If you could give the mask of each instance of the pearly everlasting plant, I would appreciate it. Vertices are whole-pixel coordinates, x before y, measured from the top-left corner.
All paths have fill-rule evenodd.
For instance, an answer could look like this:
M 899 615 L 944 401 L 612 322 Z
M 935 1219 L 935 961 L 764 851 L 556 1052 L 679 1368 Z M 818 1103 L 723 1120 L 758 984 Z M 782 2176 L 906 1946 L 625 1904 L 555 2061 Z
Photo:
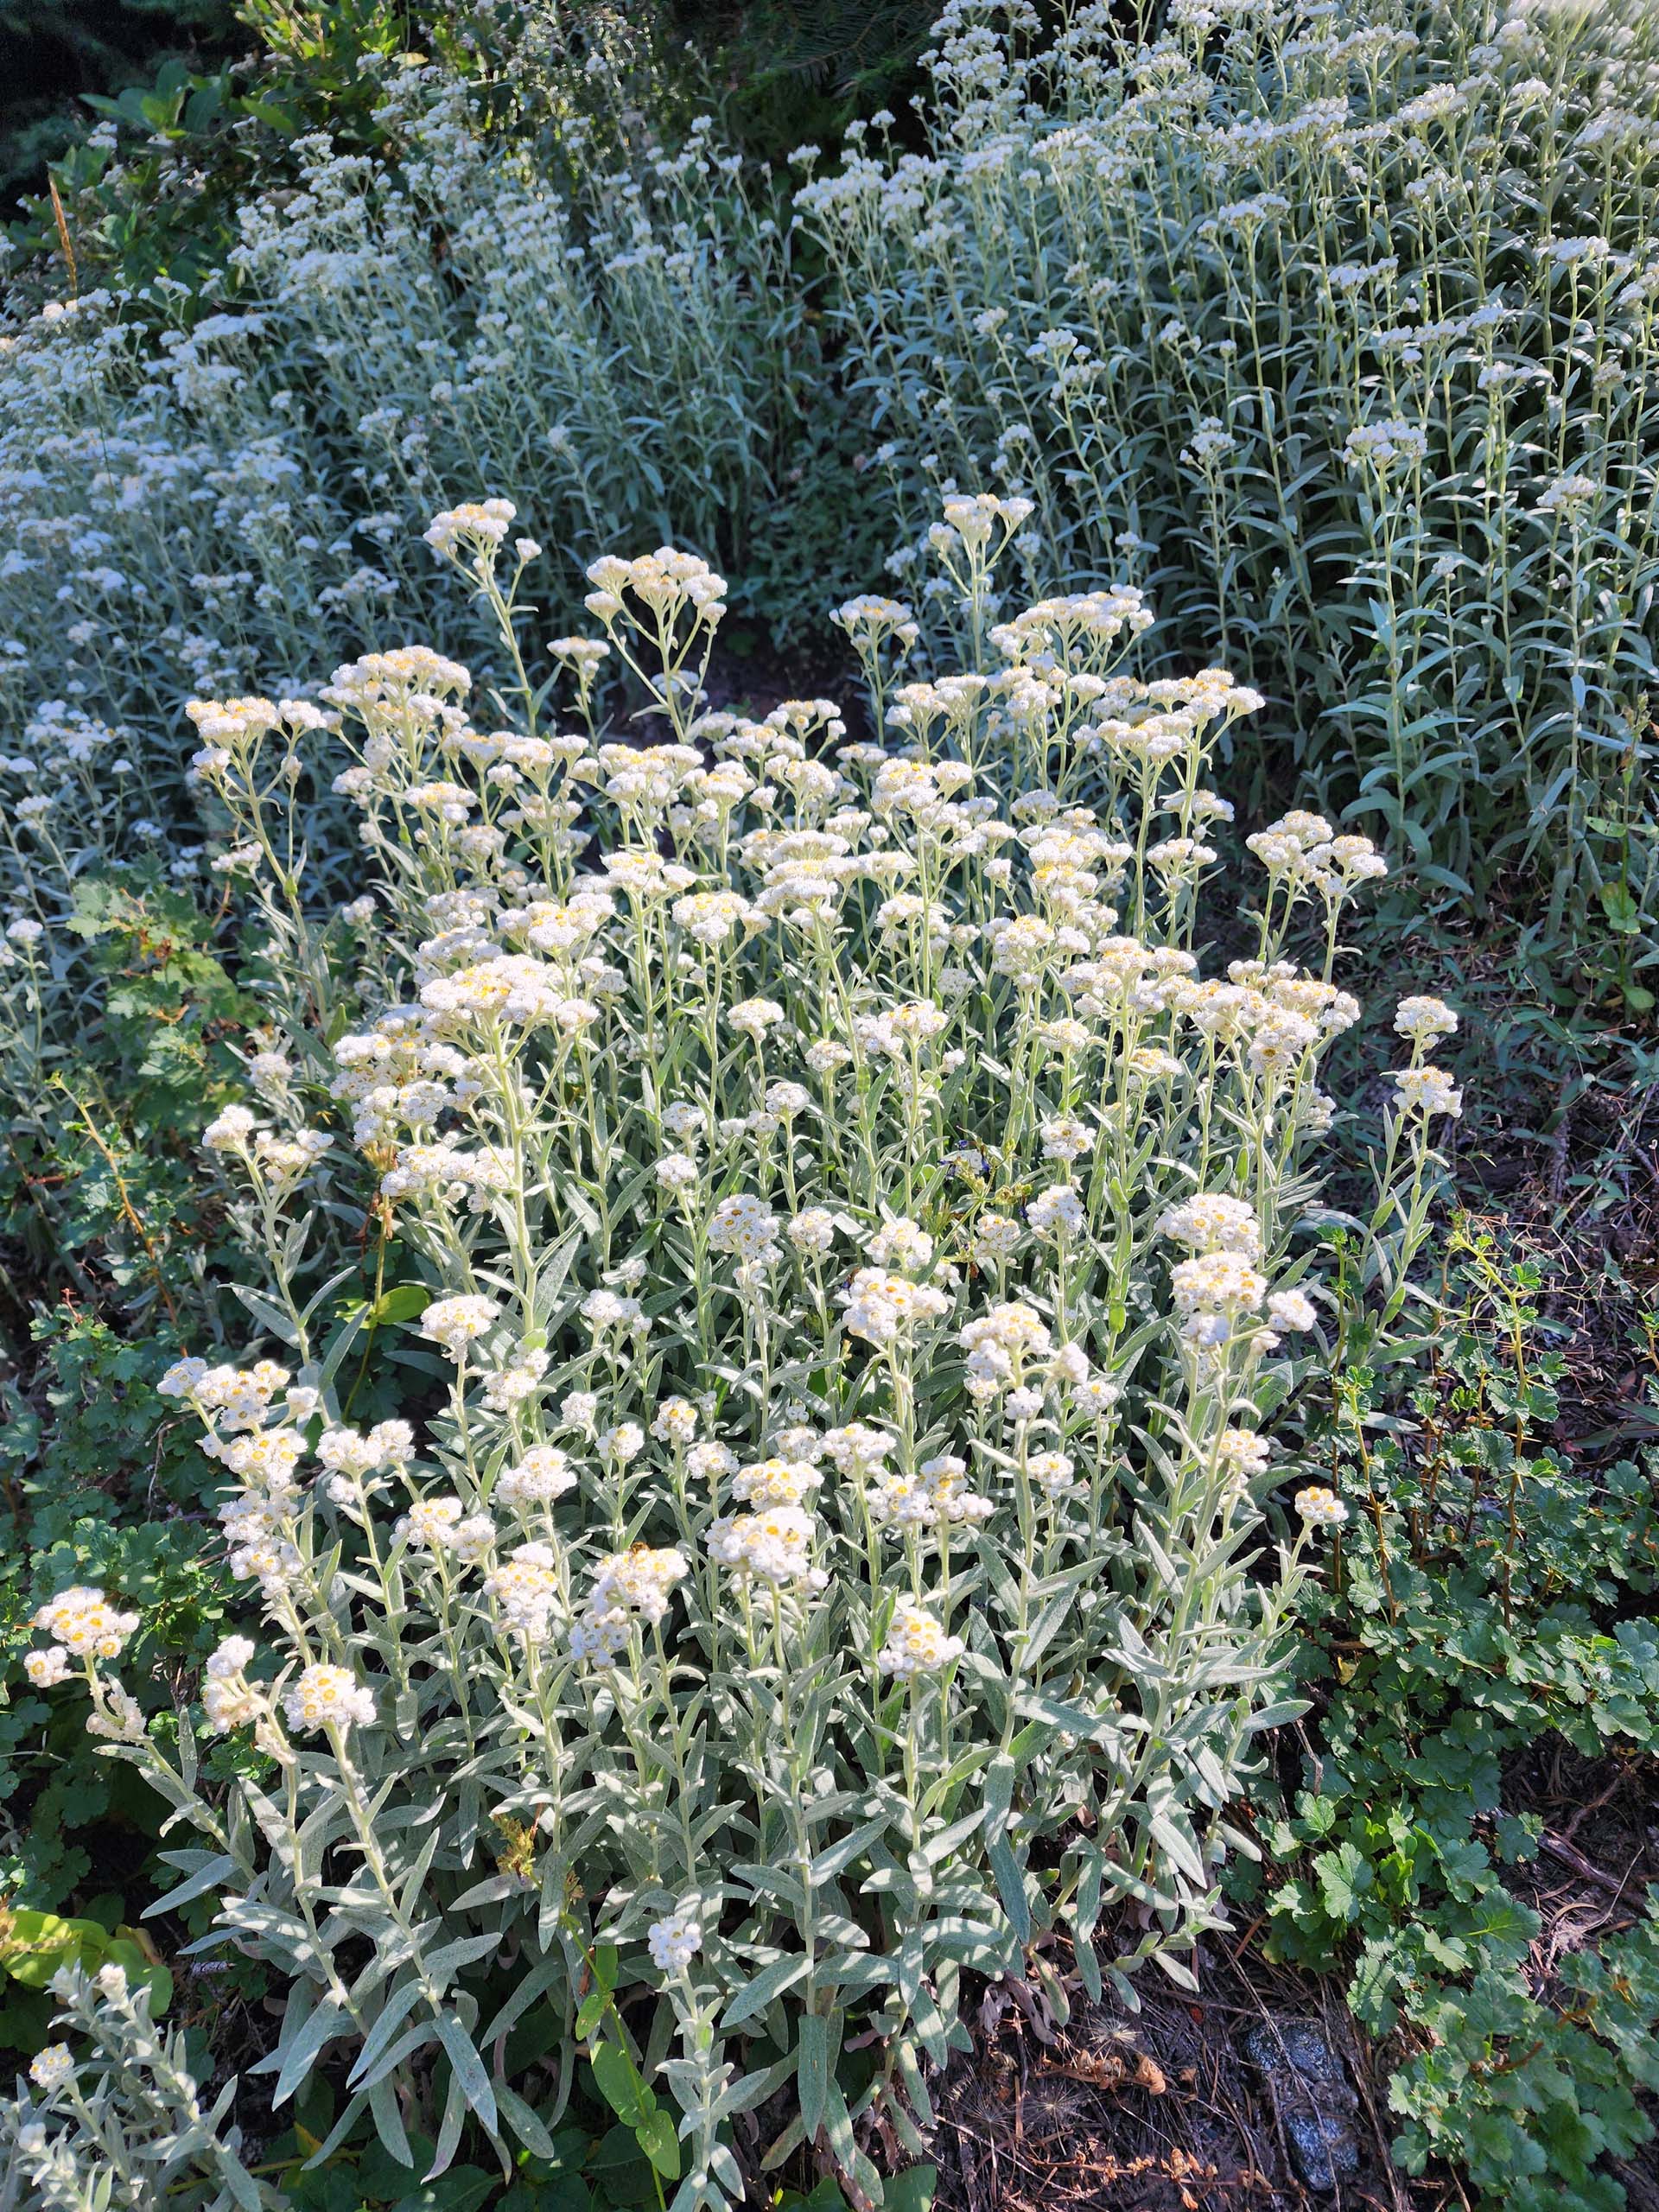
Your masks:
M 129 1982 L 123 1967 L 111 1962 L 92 1975 L 73 1966 L 60 1970 L 51 1986 L 61 2008 L 54 2024 L 63 2037 L 37 2052 L 16 2098 L 0 2101 L 0 2135 L 5 2152 L 0 2171 L 0 2212 L 137 2212 L 162 2202 L 186 2205 L 191 2212 L 280 2212 L 282 2197 L 248 2170 L 233 2114 L 237 2082 L 230 2080 L 207 2107 L 191 2069 L 182 2033 L 155 2024 L 149 1987 Z
M 798 216 L 830 260 L 849 380 L 871 411 L 867 480 L 884 482 L 897 520 L 890 570 L 908 588 L 942 490 L 988 482 L 1034 507 L 1020 536 L 1027 579 L 1151 577 L 1174 652 L 1216 653 L 1284 705 L 1302 763 L 1353 819 L 1387 831 L 1440 893 L 1476 898 L 1521 865 L 1552 882 L 1551 930 L 1573 893 L 1600 899 L 1620 930 L 1659 887 L 1653 809 L 1629 797 L 1654 758 L 1643 699 L 1654 690 L 1658 263 L 1651 215 L 1659 141 L 1659 16 L 1642 0 L 1576 7 L 1535 0 L 1352 0 L 1309 13 L 1262 0 L 1173 0 L 1166 10 L 1096 3 L 1041 13 L 1027 0 L 950 0 L 935 24 L 919 150 L 899 143 L 889 115 L 851 130 L 837 168 L 802 149 Z
M 1220 669 L 1143 681 L 1126 657 L 1151 614 L 1135 588 L 996 603 L 994 576 L 1027 511 L 990 495 L 951 502 L 931 541 L 979 653 L 971 667 L 911 676 L 911 611 L 867 599 L 840 611 L 868 674 L 871 734 L 853 741 L 831 702 L 789 700 L 760 720 L 710 708 L 701 686 L 728 593 L 703 561 L 671 550 L 592 567 L 588 639 L 563 639 L 566 704 L 528 684 L 481 697 L 464 667 L 416 645 L 344 665 L 322 691 L 340 794 L 359 811 L 365 917 L 353 958 L 305 907 L 302 843 L 267 765 L 282 709 L 201 702 L 197 768 L 252 858 L 270 1078 L 206 1133 L 259 1272 L 243 1294 L 266 1339 L 238 1364 L 183 1357 L 162 1386 L 198 1420 L 244 1612 L 171 1737 L 149 1731 L 103 1663 L 129 1626 L 99 1591 L 67 1592 L 40 1624 L 88 1678 L 98 1726 L 171 1806 L 172 1901 L 218 1900 L 203 1948 L 251 1950 L 287 1987 L 270 2085 L 278 2108 L 320 2063 L 347 2090 L 328 2152 L 365 2116 L 399 2158 L 418 2114 L 446 2166 L 468 2141 L 540 2148 L 600 2028 L 675 2107 L 647 2148 L 681 2212 L 726 2202 L 804 2142 L 872 2197 L 884 2157 L 918 2149 L 973 1988 L 1004 1978 L 1063 2013 L 1066 1958 L 1091 1992 L 1153 1963 L 1187 1986 L 1195 1942 L 1223 1921 L 1216 1883 L 1257 1733 L 1281 1717 L 1287 1621 L 1313 1530 L 1341 1516 L 1323 1491 L 1274 1505 L 1274 1410 L 1329 1361 L 1318 1223 L 1325 1053 L 1360 1011 L 1334 979 L 1342 918 L 1383 864 L 1367 842 L 1300 813 L 1264 832 L 1248 950 L 1205 973 L 1212 754 L 1260 700 Z M 1425 1046 L 1452 1017 L 1417 999 L 1368 1260 L 1385 1296 L 1402 1298 L 1431 1158 Z M 526 564 L 490 501 L 441 514 L 428 539 L 517 648 Z M 375 1309 L 336 1309 L 318 1177 L 411 1272 Z M 370 1322 L 401 1328 L 406 1406 L 371 1426 L 353 1421 L 350 1379 Z M 623 731 L 597 727 L 587 671 L 605 652 L 629 672 L 639 711 Z M 202 1786 L 198 1730 L 245 1744 L 228 1791 Z M 505 2070 L 509 2031 L 535 2021 L 554 2060 L 531 2079 Z M 1284 951 L 1293 923 L 1320 949 L 1306 973 Z
M 556 546 L 579 555 L 658 534 L 741 563 L 750 607 L 780 633 L 817 622 L 825 568 L 888 552 L 895 589 L 909 592 L 944 497 L 964 505 L 988 483 L 1021 515 L 1017 556 L 1025 595 L 1135 574 L 1156 588 L 1171 666 L 1217 658 L 1281 703 L 1318 794 L 1410 857 L 1424 896 L 1478 906 L 1521 866 L 1551 884 L 1546 935 L 1613 933 L 1630 1010 L 1644 1010 L 1659 871 L 1644 699 L 1655 690 L 1656 269 L 1649 207 L 1659 116 L 1659 47 L 1645 0 L 1571 7 L 1522 0 L 1349 0 L 1313 20 L 1271 5 L 1074 6 L 1052 38 L 1027 0 L 951 0 L 938 22 L 918 149 L 901 149 L 885 111 L 851 128 L 838 168 L 799 149 L 795 214 L 825 273 L 803 274 L 783 181 L 727 147 L 707 114 L 671 143 L 601 128 L 526 46 L 524 107 L 561 121 L 495 135 L 439 67 L 389 67 L 377 123 L 402 149 L 396 178 L 312 134 L 294 144 L 297 183 L 249 200 L 211 313 L 179 329 L 167 279 L 143 305 L 92 290 L 0 330 L 0 780 L 27 843 L 68 791 L 97 820 L 100 849 L 206 875 L 194 831 L 180 842 L 169 732 L 183 696 L 310 684 L 317 627 L 367 650 L 404 607 L 481 671 L 493 634 L 435 596 L 414 523 L 486 474 L 519 486 Z M 1242 726 L 1227 734 L 1265 785 L 1282 767 Z M 962 579 L 927 576 L 935 635 Z

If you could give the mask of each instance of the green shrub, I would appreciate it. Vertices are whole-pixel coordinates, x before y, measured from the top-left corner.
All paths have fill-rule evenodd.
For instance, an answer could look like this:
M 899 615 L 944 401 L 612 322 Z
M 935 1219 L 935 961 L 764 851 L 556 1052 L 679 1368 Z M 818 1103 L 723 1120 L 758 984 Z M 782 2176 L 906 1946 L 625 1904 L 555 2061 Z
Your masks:
M 38 190 L 43 169 L 84 137 L 87 121 L 82 110 L 173 64 L 181 73 L 222 52 L 238 33 L 232 0 L 0 0 L 0 36 L 22 60 L 0 91 L 0 211 L 8 209 L 19 193 Z

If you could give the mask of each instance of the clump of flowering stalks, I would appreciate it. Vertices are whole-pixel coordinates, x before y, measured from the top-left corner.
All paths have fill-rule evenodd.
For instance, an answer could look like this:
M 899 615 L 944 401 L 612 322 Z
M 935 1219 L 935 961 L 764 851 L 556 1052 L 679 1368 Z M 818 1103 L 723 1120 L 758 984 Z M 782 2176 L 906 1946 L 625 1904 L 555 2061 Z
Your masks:
M 501 2070 L 513 2024 L 550 2010 L 568 2060 L 598 1948 L 614 1953 L 627 2030 L 677 2103 L 679 2135 L 652 2152 L 682 2212 L 742 2195 L 735 2118 L 783 2093 L 782 2132 L 742 2153 L 772 2169 L 806 2142 L 874 2197 L 873 2149 L 918 2150 L 972 1987 L 1007 1977 L 1063 2015 L 1062 1944 L 1090 1993 L 1152 1961 L 1185 1986 L 1227 1852 L 1250 1847 L 1227 1816 L 1275 1702 L 1306 1542 L 1342 1508 L 1319 1489 L 1280 1509 L 1269 1411 L 1327 1363 L 1319 1230 L 1308 1217 L 1332 1112 L 1320 1064 L 1360 1009 L 1332 978 L 1341 917 L 1383 865 L 1367 842 L 1300 813 L 1261 834 L 1255 950 L 1211 973 L 1196 952 L 1224 804 L 1208 783 L 1214 748 L 1261 702 L 1218 668 L 1144 683 L 1123 662 L 1150 613 L 1132 588 L 999 605 L 993 578 L 1023 509 L 990 496 L 952 500 L 932 540 L 983 656 L 969 670 L 911 674 L 912 610 L 873 598 L 840 610 L 869 679 L 871 735 L 853 743 L 831 702 L 786 701 L 760 720 L 709 709 L 701 686 L 727 590 L 700 559 L 671 550 L 594 565 L 590 638 L 562 639 L 575 726 L 527 685 L 516 721 L 457 664 L 414 646 L 342 666 L 324 691 L 365 856 L 355 958 L 294 899 L 296 844 L 263 760 L 280 714 L 200 705 L 198 771 L 224 808 L 270 943 L 262 1086 L 206 1133 L 261 1273 L 243 1294 L 272 1347 L 241 1365 L 183 1357 L 164 1381 L 226 1477 L 219 1513 L 245 1618 L 208 1664 L 193 1727 L 249 1739 L 261 1779 L 203 1789 L 193 1738 L 111 1732 L 174 1808 L 179 1897 L 216 1897 L 215 1942 L 261 1956 L 290 1990 L 271 2067 L 279 2105 L 321 2063 L 346 2086 L 333 2146 L 365 2114 L 396 2156 L 417 2112 L 448 2163 L 469 2133 L 537 2150 L 568 2090 Z M 348 1401 L 370 1316 L 316 1281 L 310 1193 L 326 1172 L 413 1261 L 383 1320 L 422 1389 L 402 1416 L 354 1422 Z M 1417 999 L 1374 1244 L 1402 1274 L 1439 1110 L 1421 1053 L 1452 1017 Z M 512 634 L 527 558 L 501 583 L 502 512 L 493 502 L 441 515 L 429 541 Z M 104 1599 L 81 1590 L 42 1618 L 103 1686 Z M 608 658 L 645 702 L 622 735 L 598 725 L 593 671 Z M 1289 926 L 1325 946 L 1317 973 L 1286 957 Z
M 180 325 L 176 285 L 163 276 L 145 301 L 94 286 L 84 257 L 79 296 L 28 314 L 22 285 L 0 306 L 0 785 L 10 810 L 51 803 L 50 832 L 73 853 L 65 783 L 106 855 L 148 850 L 187 883 L 202 880 L 208 864 L 177 785 L 177 699 L 295 688 L 314 677 L 319 620 L 340 638 L 375 638 L 397 606 L 435 622 L 440 578 L 418 535 L 427 516 L 486 451 L 533 499 L 552 542 L 594 553 L 677 529 L 702 542 L 755 543 L 775 572 L 760 588 L 780 617 L 803 619 L 798 538 L 778 528 L 779 502 L 804 503 L 785 435 L 819 384 L 822 366 L 807 289 L 792 276 L 785 194 L 766 171 L 733 156 L 710 115 L 690 116 L 670 143 L 641 129 L 640 85 L 616 48 L 643 46 L 650 30 L 590 13 L 576 60 L 531 20 L 502 33 L 499 66 L 548 127 L 535 133 L 483 127 L 470 86 L 444 64 L 385 57 L 377 123 L 404 151 L 395 176 L 316 132 L 298 135 L 282 179 L 238 205 L 238 245 L 201 289 L 230 303 Z M 65 182 L 69 227 L 85 239 L 100 219 Z M 683 98 L 653 83 L 644 113 L 685 115 Z M 467 652 L 493 652 L 487 616 L 461 628 Z M 14 892 L 11 855 L 0 840 L 0 897 Z M 445 226 L 444 267 L 429 251 L 434 220 Z
M 849 383 L 873 404 L 864 485 L 894 516 L 891 573 L 909 589 L 943 486 L 984 480 L 1034 506 L 1021 535 L 1028 575 L 1150 576 L 1171 619 L 1165 650 L 1217 653 L 1287 704 L 1300 757 L 1367 826 L 1478 890 L 1524 862 L 1554 880 L 1553 930 L 1570 896 L 1600 904 L 1599 835 L 1632 760 L 1653 760 L 1641 712 L 1659 641 L 1648 584 L 1659 550 L 1652 482 L 1659 447 L 1659 276 L 1651 211 L 1659 143 L 1659 14 L 1643 0 L 1567 7 L 1526 0 L 1346 0 L 1312 14 L 1258 0 L 1184 0 L 1128 10 L 1096 0 L 1056 13 L 1019 0 L 946 0 L 934 29 L 919 151 L 895 141 L 891 114 L 848 131 L 838 165 L 798 150 L 798 214 L 828 258 Z M 1627 807 L 1639 880 L 1655 849 L 1651 810 Z

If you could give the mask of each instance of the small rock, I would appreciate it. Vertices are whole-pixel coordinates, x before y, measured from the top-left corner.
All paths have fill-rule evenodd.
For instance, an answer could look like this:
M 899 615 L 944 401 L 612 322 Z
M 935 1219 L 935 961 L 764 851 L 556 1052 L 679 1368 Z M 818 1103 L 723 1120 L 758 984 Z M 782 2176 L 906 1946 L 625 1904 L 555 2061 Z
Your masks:
M 1264 2082 L 1300 2177 L 1311 2190 L 1332 2193 L 1342 2178 L 1356 2173 L 1361 2159 L 1353 2121 L 1359 2101 L 1341 2059 L 1318 2025 L 1308 2020 L 1266 2020 L 1250 2031 L 1245 2039 L 1245 2054 Z

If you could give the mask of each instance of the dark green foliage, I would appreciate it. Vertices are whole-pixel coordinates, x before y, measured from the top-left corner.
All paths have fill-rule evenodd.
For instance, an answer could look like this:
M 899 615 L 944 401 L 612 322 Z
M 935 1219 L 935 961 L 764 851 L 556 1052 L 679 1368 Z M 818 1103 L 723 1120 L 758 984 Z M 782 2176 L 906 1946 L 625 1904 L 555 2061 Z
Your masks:
M 61 199 L 75 209 L 67 228 L 74 274 L 67 271 L 56 212 L 29 163 L 30 188 L 10 231 L 14 248 L 34 261 L 36 277 L 54 270 L 57 295 L 111 283 L 137 290 L 162 277 L 192 295 L 234 241 L 238 201 L 289 175 L 289 148 L 306 131 L 325 131 L 340 150 L 396 158 L 373 112 L 383 97 L 375 60 L 414 50 L 439 51 L 469 74 L 480 63 L 456 39 L 449 9 L 404 6 L 400 0 L 327 0 L 301 5 L 284 0 L 242 0 L 233 10 L 217 0 L 195 0 L 212 13 L 219 34 L 208 60 L 168 53 L 150 74 L 83 95 L 85 106 L 124 131 L 118 165 L 106 137 L 88 143 L 83 127 L 53 163 Z
M 728 4 L 704 7 L 698 0 L 676 0 L 671 10 L 677 29 L 696 43 L 722 94 L 722 118 L 741 143 L 756 157 L 779 161 L 803 140 L 834 144 L 851 121 L 884 107 L 903 114 L 922 83 L 918 62 L 938 10 L 932 0 L 731 0 Z
M 205 1287 L 223 1228 L 217 1191 L 201 1172 L 196 1147 L 204 1115 L 238 1070 L 226 1039 L 245 1030 L 248 1010 L 218 956 L 213 919 L 155 871 L 133 869 L 114 878 L 82 877 L 58 954 L 71 988 L 62 1033 L 17 1038 L 4 1072 L 5 1143 L 0 1153 L 0 1206 L 6 1221 L 8 1297 L 0 1379 L 0 1492 L 6 1523 L 0 1558 L 0 1676 L 16 1686 L 35 1608 L 69 1585 L 95 1583 L 144 1618 L 130 1681 L 149 1711 L 171 1709 L 169 1682 L 213 1646 L 223 1611 L 221 1551 L 210 1510 L 213 1471 L 156 1382 L 188 1339 L 213 1341 L 216 1294 Z M 54 1911 L 106 1885 L 111 1863 L 136 1873 L 157 1839 L 161 1806 L 96 1753 L 75 1688 L 66 1685 L 0 1707 L 0 1903 Z M 26 2049 L 43 2027 L 26 2005 L 15 2027 Z
M 150 1712 L 170 1707 L 165 1677 L 199 1661 L 217 1638 L 224 1609 L 217 1531 L 206 1508 L 211 1473 L 175 1404 L 158 1397 L 154 1386 L 175 1355 L 167 1341 L 127 1342 L 109 1323 L 64 1305 L 37 1321 L 27 1390 L 13 1382 L 0 1387 L 0 1491 L 6 1510 L 5 1541 L 0 1557 L 0 1679 L 18 1685 L 35 1608 L 72 1584 L 95 1583 L 144 1618 L 128 1675 Z M 83 1700 L 73 1687 L 24 1693 L 0 1710 L 0 1903 L 57 1910 L 87 1884 L 105 1888 L 112 1850 L 137 1870 L 158 1836 L 161 1805 L 102 1758 L 86 1732 Z
M 61 157 L 86 130 L 85 103 L 119 94 L 136 79 L 148 79 L 168 63 L 198 67 L 210 66 L 245 41 L 233 0 L 0 0 L 0 51 L 6 58 L 5 90 L 0 103 L 0 207 L 22 189 L 40 190 L 45 165 Z

